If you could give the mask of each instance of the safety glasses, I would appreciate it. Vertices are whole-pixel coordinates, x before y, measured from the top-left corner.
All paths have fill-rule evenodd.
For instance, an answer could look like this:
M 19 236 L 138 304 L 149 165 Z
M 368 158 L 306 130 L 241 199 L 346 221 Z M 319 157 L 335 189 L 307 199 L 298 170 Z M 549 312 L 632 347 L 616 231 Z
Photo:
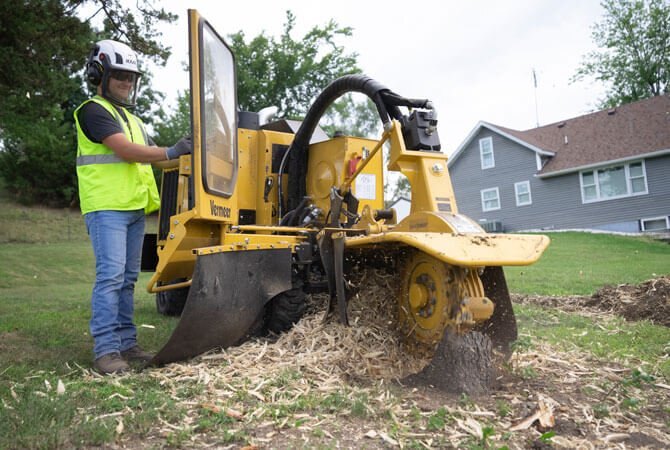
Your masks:
M 132 72 L 116 70 L 112 70 L 110 74 L 113 79 L 120 81 L 127 81 L 133 83 L 137 78 L 137 74 Z

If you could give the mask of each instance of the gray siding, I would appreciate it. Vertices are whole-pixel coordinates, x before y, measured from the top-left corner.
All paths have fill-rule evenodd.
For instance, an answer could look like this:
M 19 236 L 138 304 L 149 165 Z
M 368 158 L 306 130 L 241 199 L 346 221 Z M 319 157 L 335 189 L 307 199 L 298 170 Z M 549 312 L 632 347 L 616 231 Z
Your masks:
M 582 204 L 579 173 L 573 173 L 555 177 L 541 179 L 536 177 L 536 157 L 534 152 L 485 128 L 481 129 L 450 167 L 450 171 L 459 211 L 477 221 L 501 221 L 505 231 L 516 231 L 530 229 L 562 229 L 575 228 L 602 229 L 618 231 L 639 231 L 639 219 L 670 215 L 670 156 L 645 159 L 648 194 L 643 195 Z M 479 151 L 479 138 L 492 137 L 495 161 L 495 168 L 481 170 Z M 495 187 L 499 189 L 501 205 L 501 210 L 482 212 L 480 190 Z M 533 204 L 524 206 L 516 206 L 514 183 L 529 180 Z

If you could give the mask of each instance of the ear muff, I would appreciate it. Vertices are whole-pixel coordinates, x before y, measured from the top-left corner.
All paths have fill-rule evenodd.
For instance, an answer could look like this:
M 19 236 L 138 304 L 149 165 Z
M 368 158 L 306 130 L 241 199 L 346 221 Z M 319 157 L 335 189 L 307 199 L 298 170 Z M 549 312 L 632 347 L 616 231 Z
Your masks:
M 97 45 L 92 48 L 86 67 L 86 74 L 88 81 L 92 84 L 96 86 L 100 85 L 103 75 L 104 70 L 102 66 L 99 62 L 94 60 L 95 56 L 98 54 L 100 47 Z
M 92 62 L 87 64 L 87 77 L 89 82 L 97 87 L 101 82 L 103 73 L 103 69 L 101 65 L 97 62 Z

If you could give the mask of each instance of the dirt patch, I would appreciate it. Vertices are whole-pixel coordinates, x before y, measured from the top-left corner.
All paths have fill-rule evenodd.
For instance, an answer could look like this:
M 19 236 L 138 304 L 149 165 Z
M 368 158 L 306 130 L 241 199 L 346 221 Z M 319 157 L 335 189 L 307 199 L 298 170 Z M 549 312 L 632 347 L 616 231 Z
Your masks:
M 653 323 L 670 327 L 670 276 L 665 276 L 648 280 L 637 285 L 625 284 L 604 287 L 591 296 L 572 296 L 564 297 L 512 295 L 514 303 L 532 304 L 559 309 L 570 312 L 581 311 L 579 312 L 596 315 L 603 314 L 611 314 L 620 316 L 627 320 L 632 321 L 648 320 Z
M 631 321 L 648 320 L 659 325 L 670 326 L 670 277 L 667 276 L 649 280 L 637 285 L 626 284 L 615 286 L 607 286 L 601 289 L 593 295 L 586 305 L 597 307 L 604 310 L 609 310 Z

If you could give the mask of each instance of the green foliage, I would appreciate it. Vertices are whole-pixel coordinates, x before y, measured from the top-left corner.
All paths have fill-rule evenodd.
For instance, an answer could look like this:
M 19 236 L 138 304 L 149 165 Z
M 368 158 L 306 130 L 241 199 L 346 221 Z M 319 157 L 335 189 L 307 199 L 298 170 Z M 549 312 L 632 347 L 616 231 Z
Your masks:
M 638 388 L 642 388 L 646 384 L 653 384 L 655 381 L 655 377 L 646 373 L 642 371 L 638 368 L 633 370 L 629 376 L 623 380 L 623 384 L 627 386 L 632 386 Z
M 157 21 L 172 21 L 175 17 L 153 7 L 151 2 L 144 2 L 144 6 L 135 12 L 123 6 L 119 0 L 30 0 L 15 2 L 5 0 L 0 3 L 0 15 L 3 19 L 0 36 L 0 94 L 4 104 L 0 111 L 0 176 L 4 179 L 8 190 L 24 202 L 52 205 L 67 205 L 76 200 L 76 179 L 75 170 L 76 138 L 73 115 L 74 110 L 87 96 L 83 76 L 85 63 L 92 43 L 101 38 L 112 38 L 127 42 L 141 54 L 163 63 L 170 51 L 158 42 L 159 34 L 155 29 Z M 143 102 L 154 100 L 159 95 L 150 89 L 150 76 L 146 76 Z M 84 18 L 79 15 L 87 3 L 99 8 L 93 16 Z M 96 29 L 90 20 L 101 12 L 104 16 L 103 29 Z M 146 104 L 139 107 L 140 115 L 147 110 Z
M 602 49 L 590 53 L 586 56 L 574 79 L 578 80 L 587 77 L 594 77 L 608 87 L 606 98 L 601 101 L 600 107 L 604 108 L 617 106 L 668 92 L 670 80 L 670 4 L 665 0 L 603 0 L 601 4 L 605 10 L 603 21 L 595 25 L 592 35 L 594 42 Z
M 504 418 L 508 416 L 512 411 L 512 407 L 511 406 L 507 401 L 503 400 L 498 400 L 496 401 L 497 411 L 498 415 L 502 418 Z
M 137 52 L 148 57 L 156 63 L 164 65 L 170 55 L 170 49 L 162 44 L 162 33 L 156 29 L 156 25 L 161 22 L 171 23 L 176 20 L 177 16 L 166 11 L 162 8 L 154 6 L 154 0 L 146 1 L 135 5 L 135 11 L 125 6 L 126 2 L 119 0 L 67 0 L 63 2 L 71 7 L 71 11 L 85 4 L 93 3 L 98 10 L 84 21 L 88 22 L 100 13 L 104 13 L 104 34 L 113 39 L 126 42 Z
M 487 426 L 482 428 L 482 444 L 485 448 L 488 447 L 488 441 L 495 435 L 495 431 L 493 427 L 489 426 Z
M 531 366 L 523 366 L 517 370 L 517 374 L 523 379 L 530 380 L 534 379 L 538 377 L 538 374 L 536 370 Z
M 555 431 L 551 430 L 542 434 L 539 438 L 540 441 L 546 444 L 551 442 L 551 439 L 556 435 Z
M 306 113 L 313 101 L 329 83 L 344 75 L 359 73 L 356 53 L 347 54 L 339 41 L 352 36 L 352 28 L 339 26 L 333 19 L 322 27 L 315 26 L 300 38 L 293 38 L 296 16 L 287 10 L 283 32 L 278 38 L 267 36 L 264 32 L 248 41 L 243 31 L 230 35 L 228 39 L 235 57 L 237 66 L 237 91 L 240 108 L 249 111 L 257 111 L 269 106 L 279 107 L 278 117 L 300 120 Z M 326 113 L 323 126 L 331 134 L 338 131 L 357 136 L 368 136 L 375 132 L 379 122 L 374 107 L 367 99 L 357 100 L 351 96 L 347 95 L 334 103 Z
M 27 126 L 8 124 L 2 133 L 4 149 L 0 154 L 0 172 L 9 190 L 21 201 L 27 203 L 37 202 L 52 206 L 65 206 L 74 200 L 76 191 L 76 176 L 74 164 L 76 141 L 75 134 L 71 131 L 72 125 L 61 119 L 59 124 L 53 124 L 55 117 L 63 117 L 62 111 L 54 108 L 52 118 L 37 118 L 33 123 L 30 131 Z
M 357 396 L 353 399 L 350 410 L 353 417 L 364 418 L 368 415 L 368 404 L 369 400 L 366 395 L 362 394 Z
M 0 154 L 0 174 L 5 178 L 8 188 L 19 198 L 26 201 L 38 200 L 47 204 L 60 200 L 70 201 L 74 193 L 74 156 L 73 149 L 74 135 L 66 114 L 77 100 L 84 97 L 81 89 L 82 79 L 74 74 L 81 69 L 80 60 L 87 52 L 92 33 L 89 26 L 65 11 L 65 5 L 55 0 L 30 0 L 22 2 L 0 2 L 0 15 L 4 18 L 0 38 L 0 96 L 3 100 L 3 106 L 0 110 L 0 136 L 3 148 Z
M 178 93 L 176 109 L 167 114 L 162 108 L 159 113 L 160 120 L 156 121 L 154 125 L 154 140 L 157 145 L 162 146 L 171 146 L 183 137 L 191 134 L 190 101 L 190 91 L 186 91 Z
M 401 198 L 411 199 L 411 186 L 409 182 L 408 178 L 401 174 L 399 174 L 396 181 L 394 186 L 386 186 L 384 191 L 392 193 L 386 198 L 389 198 L 388 205 L 392 204 L 392 203 Z
M 447 423 L 448 417 L 448 412 L 444 407 L 440 407 L 436 412 L 429 416 L 427 424 L 427 429 L 432 431 L 436 431 L 443 430 Z
M 297 39 L 292 36 L 295 25 L 295 16 L 288 10 L 283 32 L 277 39 L 262 33 L 247 43 L 243 30 L 229 36 L 231 48 L 236 57 L 238 84 L 238 100 L 242 110 L 257 111 L 265 107 L 273 105 L 278 106 L 281 117 L 296 118 L 303 117 L 311 102 L 329 82 L 342 75 L 359 72 L 356 62 L 357 54 L 347 54 L 342 46 L 337 43 L 338 39 L 351 36 L 352 30 L 348 27 L 341 27 L 331 19 L 324 27 L 315 26 L 303 36 Z
M 624 409 L 634 409 L 632 410 L 639 408 L 641 401 L 640 399 L 633 397 L 628 397 L 624 399 L 623 399 L 621 403 L 621 407 Z
M 320 126 L 329 136 L 333 136 L 339 133 L 350 136 L 378 138 L 381 134 L 381 122 L 378 117 L 375 107 L 372 101 L 363 95 L 356 93 L 348 93 L 341 97 L 331 105 L 322 119 Z

